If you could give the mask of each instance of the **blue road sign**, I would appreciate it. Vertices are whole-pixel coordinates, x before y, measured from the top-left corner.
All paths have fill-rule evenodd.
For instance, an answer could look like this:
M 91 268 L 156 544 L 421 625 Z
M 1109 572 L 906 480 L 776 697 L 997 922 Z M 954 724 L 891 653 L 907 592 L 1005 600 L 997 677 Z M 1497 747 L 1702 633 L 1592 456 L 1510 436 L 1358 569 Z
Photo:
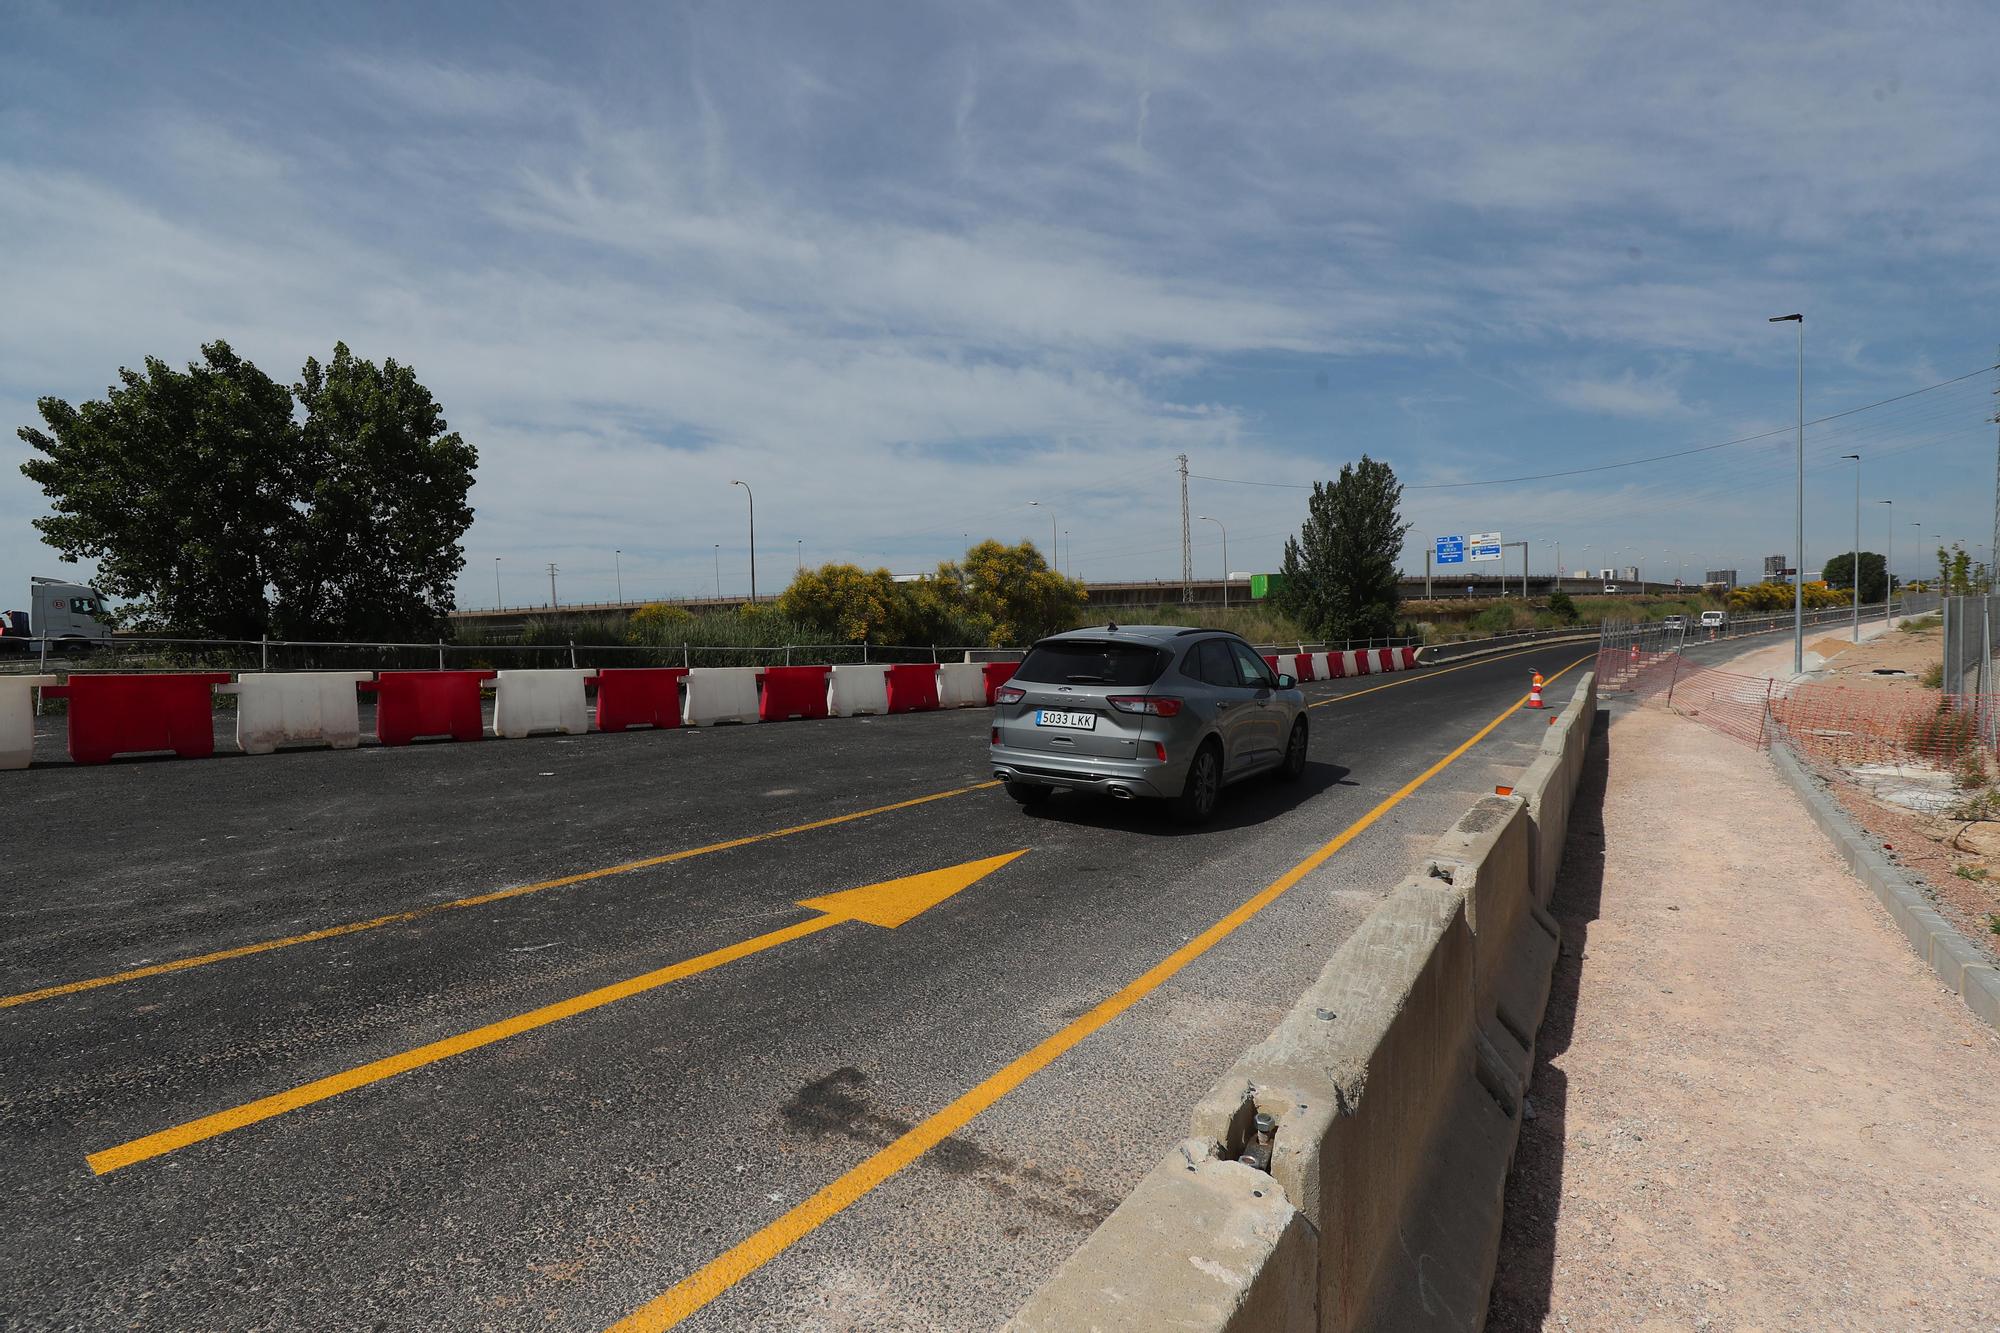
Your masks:
M 1465 551 L 1465 539 L 1462 534 L 1453 536 L 1441 536 L 1434 539 L 1434 564 L 1441 565 L 1464 563 L 1466 558 Z

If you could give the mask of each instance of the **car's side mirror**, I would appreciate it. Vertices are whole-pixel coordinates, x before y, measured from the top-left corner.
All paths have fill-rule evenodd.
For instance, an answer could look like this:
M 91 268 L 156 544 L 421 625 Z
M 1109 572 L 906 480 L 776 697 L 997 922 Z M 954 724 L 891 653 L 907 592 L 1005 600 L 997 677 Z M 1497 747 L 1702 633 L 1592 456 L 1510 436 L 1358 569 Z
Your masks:
M 1293 676 L 1281 673 L 1277 677 L 1277 688 L 1284 690 L 1295 688 L 1297 682 Z

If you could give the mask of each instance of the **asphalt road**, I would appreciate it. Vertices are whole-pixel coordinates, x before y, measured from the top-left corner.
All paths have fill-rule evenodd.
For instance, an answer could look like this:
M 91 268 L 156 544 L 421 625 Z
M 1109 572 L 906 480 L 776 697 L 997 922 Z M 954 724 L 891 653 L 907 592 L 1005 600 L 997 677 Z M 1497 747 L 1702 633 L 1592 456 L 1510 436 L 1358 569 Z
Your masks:
M 1553 673 L 1583 656 L 1575 645 L 1393 676 L 1312 685 L 1312 765 L 1296 787 L 1261 779 L 1231 790 L 1214 825 L 1184 833 L 1150 807 L 1072 797 L 1028 815 L 984 781 L 985 712 L 81 767 L 0 774 L 10 892 L 0 904 L 0 1191 L 0 1321 L 10 1328 L 604 1329 L 677 1286 L 686 1329 L 994 1327 L 1183 1133 L 1188 1108 L 1243 1047 L 1263 1037 L 1335 946 L 1472 797 L 1519 772 L 1539 744 L 1545 715 L 1514 710 L 1533 664 Z M 950 885 L 924 878 L 864 903 L 800 901 L 989 860 Z M 1343 845 L 1257 911 L 1242 907 L 1337 837 Z M 295 1110 L 261 1101 L 298 1088 Z M 1581 665 L 1550 691 L 1566 702 Z

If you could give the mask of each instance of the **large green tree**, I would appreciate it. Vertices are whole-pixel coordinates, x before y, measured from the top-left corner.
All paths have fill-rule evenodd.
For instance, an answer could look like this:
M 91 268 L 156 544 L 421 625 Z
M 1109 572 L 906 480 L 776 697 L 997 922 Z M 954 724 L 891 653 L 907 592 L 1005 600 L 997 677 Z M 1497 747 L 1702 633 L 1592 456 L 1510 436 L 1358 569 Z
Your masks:
M 256 638 L 271 628 L 267 588 L 278 579 L 281 552 L 274 538 L 292 519 L 297 435 L 289 392 L 217 340 L 183 374 L 156 358 L 146 358 L 144 374 L 123 368 L 103 399 L 75 406 L 51 396 L 37 402 L 47 430 L 21 428 L 18 436 L 43 456 L 29 459 L 20 470 L 49 496 L 52 513 L 33 522 L 47 543 L 69 560 L 94 559 L 98 588 L 135 603 L 120 613 L 136 626 L 232 638 Z
M 408 367 L 357 360 L 339 344 L 328 367 L 309 360 L 296 390 L 304 418 L 296 416 L 293 395 L 219 340 L 183 373 L 149 357 L 143 374 L 125 369 L 103 399 L 75 406 L 50 396 L 37 404 L 47 428 L 18 431 L 38 454 L 21 468 L 49 497 L 52 514 L 34 521 L 47 543 L 69 559 L 94 559 L 100 588 L 131 603 L 120 614 L 136 627 L 210 637 L 391 638 L 432 631 L 452 604 L 451 585 L 463 562 L 458 543 L 473 514 L 466 501 L 477 453 L 446 425 L 436 405 Z
M 1399 510 L 1402 487 L 1389 465 L 1364 455 L 1358 463 L 1344 464 L 1334 482 L 1314 484 L 1305 521 L 1297 538 L 1287 538 L 1282 568 L 1285 580 L 1277 598 L 1280 609 L 1315 636 L 1334 641 L 1386 636 L 1395 633 L 1400 598 L 1397 562 L 1408 525 Z
M 1860 555 L 1860 599 L 1863 604 L 1882 602 L 1886 592 L 1886 576 L 1884 556 L 1879 553 L 1864 550 Z M 1831 557 L 1825 562 L 1822 573 L 1822 580 L 1832 588 L 1852 591 L 1854 584 L 1853 573 L 1854 555 L 1850 552 Z
M 309 358 L 293 391 L 305 413 L 299 436 L 297 515 L 285 528 L 285 576 L 278 587 L 278 617 L 286 636 L 386 639 L 434 628 L 453 605 L 453 586 L 465 560 L 458 540 L 474 518 L 468 499 L 477 451 L 447 427 L 441 410 L 410 368 L 390 359 L 379 366 L 353 356 L 345 344 L 338 342 L 326 367 Z

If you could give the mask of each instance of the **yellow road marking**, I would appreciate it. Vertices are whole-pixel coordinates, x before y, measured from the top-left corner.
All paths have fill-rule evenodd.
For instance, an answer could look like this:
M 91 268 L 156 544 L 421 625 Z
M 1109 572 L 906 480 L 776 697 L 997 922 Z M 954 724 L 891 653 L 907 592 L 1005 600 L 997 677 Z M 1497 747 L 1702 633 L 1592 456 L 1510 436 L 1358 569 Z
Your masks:
M 983 782 L 797 825 L 492 892 L 278 938 L 25 992 L 0 998 L 0 1009 L 190 969 L 417 920 L 439 913 L 485 905 L 548 890 L 655 867 L 894 812 L 1000 785 L 996 780 Z
M 674 1327 L 920 1157 L 1083 1040 L 1139 1002 L 1331 858 L 1349 842 L 1513 716 L 1528 696 L 1524 695 L 1468 739 L 1273 882 L 1132 982 L 787 1212 L 613 1325 L 609 1333 L 654 1333 Z M 1594 656 L 1593 652 L 1546 679 L 1547 684 Z
M 99 1176 L 422 1067 L 711 970 L 852 919 L 893 929 L 1022 855 L 1023 850 L 804 901 L 798 905 L 817 909 L 822 914 L 668 966 L 372 1062 L 90 1154 L 86 1161 Z
M 1322 707 L 1382 690 L 1433 678 L 1437 676 L 1534 653 L 1539 651 L 1533 647 L 1514 652 L 1497 654 L 1474 661 L 1431 669 L 1424 669 L 1421 675 L 1408 675 L 1400 679 L 1316 701 L 1306 705 L 1310 708 Z

